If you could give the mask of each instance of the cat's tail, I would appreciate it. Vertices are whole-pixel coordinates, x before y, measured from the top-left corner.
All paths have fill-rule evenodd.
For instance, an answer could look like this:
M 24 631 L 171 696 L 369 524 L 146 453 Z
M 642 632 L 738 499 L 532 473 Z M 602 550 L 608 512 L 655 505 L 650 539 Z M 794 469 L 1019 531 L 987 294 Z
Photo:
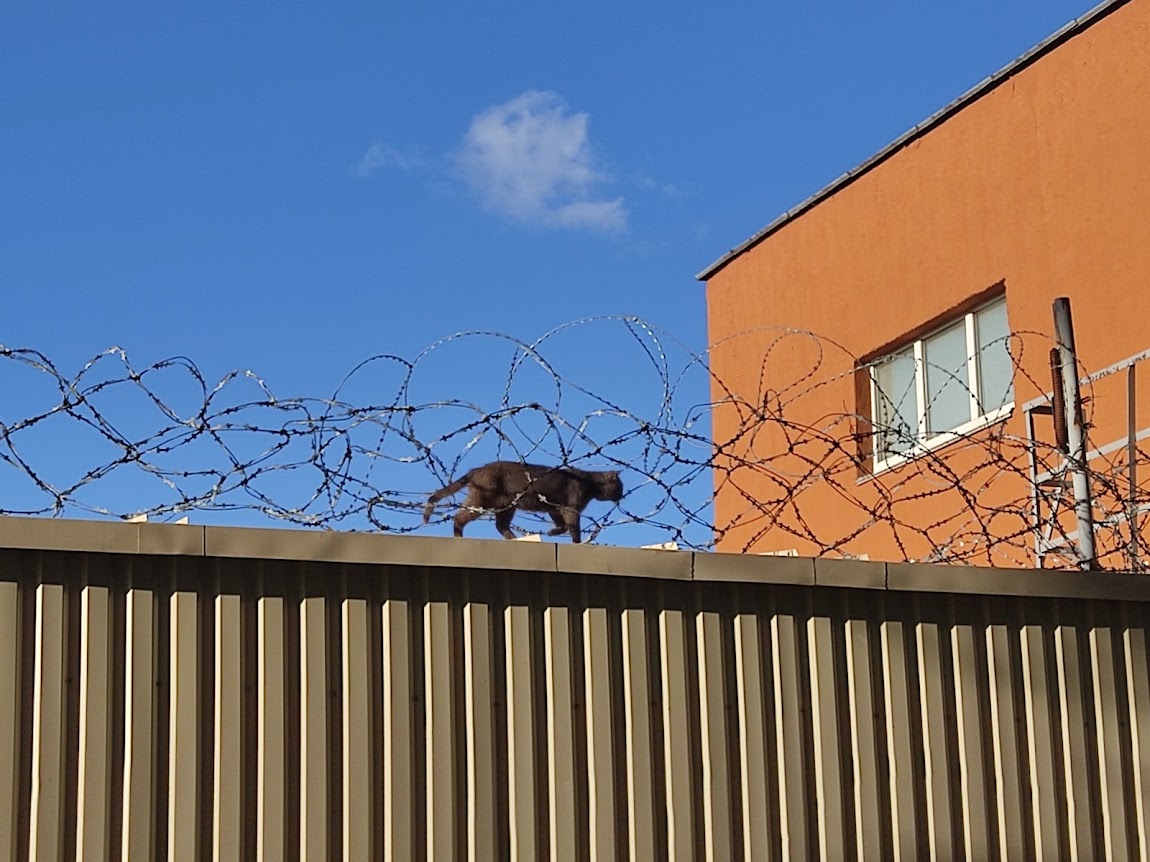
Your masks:
M 471 476 L 471 471 L 468 471 L 465 475 L 430 495 L 423 511 L 423 523 L 427 524 L 434 510 L 435 505 L 439 500 L 452 495 L 463 489 L 469 483 Z

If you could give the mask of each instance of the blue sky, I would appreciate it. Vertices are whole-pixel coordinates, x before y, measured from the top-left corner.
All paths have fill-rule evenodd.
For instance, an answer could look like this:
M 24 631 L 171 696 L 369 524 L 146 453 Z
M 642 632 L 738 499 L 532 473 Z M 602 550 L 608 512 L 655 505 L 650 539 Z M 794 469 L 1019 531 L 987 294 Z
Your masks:
M 357 362 L 380 352 L 412 358 L 434 341 L 462 330 L 491 330 L 529 341 L 566 322 L 590 316 L 637 314 L 692 351 L 706 348 L 704 290 L 693 276 L 715 258 L 1090 7 L 1089 0 L 990 3 L 616 4 L 340 4 L 196 4 L 195 8 L 9 6 L 0 16 L 0 345 L 43 351 L 67 375 L 111 344 L 123 347 L 137 367 L 177 354 L 192 358 L 212 383 L 231 369 L 252 369 L 279 396 L 327 397 Z M 596 324 L 567 331 L 554 347 L 566 375 L 641 416 L 659 410 L 648 372 L 635 372 L 636 341 L 617 324 Z M 460 398 L 494 410 L 507 372 L 507 348 L 474 338 L 440 353 L 421 377 L 430 399 Z M 10 424 L 47 396 L 35 376 L 0 369 L 0 420 Z M 25 444 L 38 458 L 59 458 L 61 439 L 77 465 L 100 447 L 46 430 Z M 683 383 L 682 410 L 706 396 L 701 375 Z M 345 395 L 370 402 L 378 388 L 361 373 Z M 113 406 L 126 424 L 151 420 L 128 400 Z M 561 408 L 572 423 L 593 408 L 576 402 Z M 107 486 L 110 507 L 125 490 Z

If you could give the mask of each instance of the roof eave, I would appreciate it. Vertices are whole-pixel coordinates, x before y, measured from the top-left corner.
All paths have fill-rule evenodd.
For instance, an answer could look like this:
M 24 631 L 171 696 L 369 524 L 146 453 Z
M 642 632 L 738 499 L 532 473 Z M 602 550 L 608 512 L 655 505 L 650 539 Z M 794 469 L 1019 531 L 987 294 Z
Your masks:
M 834 180 L 817 192 L 778 217 L 743 243 L 729 251 L 696 275 L 696 279 L 704 282 L 737 257 L 754 246 L 786 224 L 890 157 L 904 147 L 921 137 L 944 121 L 1065 41 L 1131 0 L 1104 0 L 1088 12 L 1070 22 L 1001 69 L 977 84 L 927 119 L 919 123 L 862 163 Z

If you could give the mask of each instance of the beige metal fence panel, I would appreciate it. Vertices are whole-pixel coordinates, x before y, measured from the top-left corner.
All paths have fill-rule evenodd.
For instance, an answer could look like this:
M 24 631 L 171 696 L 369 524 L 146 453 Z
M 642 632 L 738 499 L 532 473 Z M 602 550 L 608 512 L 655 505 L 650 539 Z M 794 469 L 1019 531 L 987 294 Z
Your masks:
M 19 590 L 16 582 L 0 582 L 0 861 L 9 862 L 17 858 L 16 835 L 17 799 L 19 794 L 18 777 L 19 691 L 19 673 L 21 658 L 19 616 Z
M 717 555 L 712 558 L 597 548 L 547 555 L 549 546 L 328 536 L 310 558 L 306 533 L 227 532 L 219 553 L 247 553 L 241 566 L 197 554 L 184 532 L 176 554 L 76 549 L 73 533 L 57 530 L 66 551 L 0 547 L 0 860 L 9 859 L 572 859 L 1146 859 L 1150 824 L 1150 663 L 1145 628 L 1150 579 L 1104 573 L 1036 573 L 880 568 L 855 567 Z

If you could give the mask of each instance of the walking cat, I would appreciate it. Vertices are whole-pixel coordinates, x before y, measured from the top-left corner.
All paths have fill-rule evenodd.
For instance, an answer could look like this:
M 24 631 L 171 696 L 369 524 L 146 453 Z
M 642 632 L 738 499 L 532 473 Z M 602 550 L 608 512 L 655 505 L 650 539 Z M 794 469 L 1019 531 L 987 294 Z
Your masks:
M 617 471 L 588 471 L 572 467 L 550 467 L 507 461 L 496 461 L 474 469 L 431 495 L 423 510 L 423 523 L 428 522 L 437 502 L 467 487 L 470 493 L 454 516 L 454 536 L 462 536 L 465 525 L 481 516 L 484 510 L 495 511 L 496 529 L 507 539 L 515 539 L 510 526 L 516 510 L 548 513 L 555 525 L 547 534 L 554 536 L 569 532 L 573 542 L 581 542 L 580 514 L 592 499 L 619 502 L 625 493 Z

